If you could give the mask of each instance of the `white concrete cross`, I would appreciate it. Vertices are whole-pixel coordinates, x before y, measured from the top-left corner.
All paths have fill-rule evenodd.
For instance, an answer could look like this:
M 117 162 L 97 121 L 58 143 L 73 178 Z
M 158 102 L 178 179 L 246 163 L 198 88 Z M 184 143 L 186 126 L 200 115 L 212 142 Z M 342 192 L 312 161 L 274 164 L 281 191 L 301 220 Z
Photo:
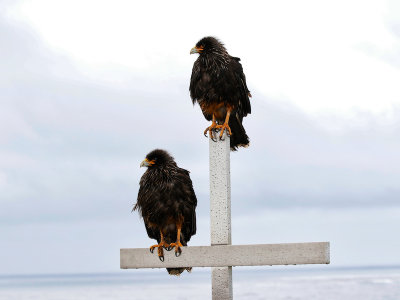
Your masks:
M 173 251 L 164 251 L 165 261 L 161 262 L 156 254 L 149 253 L 149 248 L 125 249 L 120 249 L 120 269 L 181 267 L 212 267 L 212 299 L 224 300 L 233 299 L 232 282 L 232 266 L 282 265 L 313 264 L 330 264 L 329 242 L 273 244 L 243 245 L 231 245 L 231 210 L 230 165 L 230 138 L 225 136 L 224 140 L 215 142 L 210 139 L 209 153 L 210 157 L 210 204 L 211 226 L 211 246 L 194 246 L 182 247 L 182 254 L 176 258 Z

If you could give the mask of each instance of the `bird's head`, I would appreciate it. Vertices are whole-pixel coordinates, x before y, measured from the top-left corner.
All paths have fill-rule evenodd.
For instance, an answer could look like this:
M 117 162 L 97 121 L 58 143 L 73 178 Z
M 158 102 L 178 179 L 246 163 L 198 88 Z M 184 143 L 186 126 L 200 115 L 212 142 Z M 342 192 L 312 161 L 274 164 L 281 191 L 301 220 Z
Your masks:
M 224 46 L 219 40 L 214 37 L 205 37 L 203 38 L 197 42 L 196 46 L 191 49 L 190 54 L 199 53 L 200 55 L 214 53 L 225 52 L 226 50 Z
M 155 149 L 146 155 L 146 157 L 142 162 L 139 167 L 157 167 L 162 166 L 170 162 L 173 162 L 174 160 L 173 158 L 167 151 L 159 149 Z

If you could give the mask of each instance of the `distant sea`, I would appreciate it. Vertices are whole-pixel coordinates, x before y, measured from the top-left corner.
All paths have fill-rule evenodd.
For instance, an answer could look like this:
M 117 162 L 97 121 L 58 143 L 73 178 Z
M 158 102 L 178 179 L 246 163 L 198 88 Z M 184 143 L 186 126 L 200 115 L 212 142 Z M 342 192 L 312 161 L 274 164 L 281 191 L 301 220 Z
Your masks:
M 204 268 L 193 269 L 191 274 L 185 272 L 179 277 L 173 277 L 168 275 L 165 270 L 122 270 L 116 273 L 104 274 L 69 274 L 47 275 L 16 275 L 10 276 L 0 275 L 0 300 L 6 300 L 86 300 L 90 299 L 97 300 L 113 299 L 118 300 L 144 299 L 148 300 L 153 299 L 167 300 L 172 299 L 211 299 L 211 280 L 210 269 Z M 367 300 L 400 300 L 400 267 L 377 267 L 335 268 L 331 266 L 312 268 L 305 266 L 287 266 L 289 267 L 239 268 L 233 268 L 233 290 L 235 299 L 278 299 L 293 300 L 297 299 L 352 300 L 358 299 Z

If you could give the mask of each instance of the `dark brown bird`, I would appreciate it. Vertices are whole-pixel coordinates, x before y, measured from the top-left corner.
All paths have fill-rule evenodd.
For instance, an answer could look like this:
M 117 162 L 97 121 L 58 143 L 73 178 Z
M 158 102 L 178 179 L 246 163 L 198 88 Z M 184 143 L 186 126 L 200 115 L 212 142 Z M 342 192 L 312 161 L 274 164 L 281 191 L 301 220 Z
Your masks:
M 249 144 L 249 139 L 242 124 L 243 118 L 251 113 L 251 107 L 249 99 L 251 95 L 247 87 L 245 75 L 239 58 L 230 56 L 222 43 L 217 39 L 213 37 L 203 37 L 189 53 L 200 53 L 193 66 L 189 90 L 193 103 L 198 102 L 206 119 L 210 121 L 212 120 L 212 124 L 204 132 L 205 136 L 209 131 L 210 137 L 214 139 L 213 131 L 220 130 L 220 138 L 221 140 L 225 129 L 230 136 L 230 146 L 232 151 L 237 150 L 238 146 L 247 147 Z
M 133 209 L 137 209 L 143 218 L 147 233 L 150 238 L 157 240 L 158 244 L 151 246 L 149 250 L 153 253 L 154 249 L 158 247 L 158 255 L 160 260 L 164 262 L 163 248 L 169 251 L 175 248 L 175 255 L 180 256 L 182 249 L 179 247 L 186 246 L 190 239 L 196 232 L 196 216 L 195 211 L 197 204 L 197 200 L 189 174 L 189 171 L 178 167 L 172 156 L 164 150 L 157 149 L 150 152 L 140 166 L 145 166 L 147 169 L 141 178 L 137 201 Z M 185 269 L 191 272 L 191 267 L 184 268 L 167 268 L 169 275 L 180 275 Z

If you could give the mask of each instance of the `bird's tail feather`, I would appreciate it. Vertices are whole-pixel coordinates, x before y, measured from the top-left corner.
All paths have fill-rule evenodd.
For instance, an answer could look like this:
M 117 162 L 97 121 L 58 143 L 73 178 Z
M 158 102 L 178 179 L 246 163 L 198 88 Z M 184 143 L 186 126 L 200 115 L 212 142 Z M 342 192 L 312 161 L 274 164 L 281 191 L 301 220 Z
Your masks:
M 236 151 L 238 146 L 239 147 L 248 147 L 250 143 L 249 138 L 247 135 L 245 130 L 242 124 L 242 122 L 237 114 L 233 114 L 229 120 L 229 126 L 231 129 L 232 134 L 230 138 L 230 145 L 231 151 Z
M 180 276 L 180 274 L 186 270 L 191 273 L 192 267 L 186 267 L 184 268 L 166 268 L 169 274 L 169 275 Z

